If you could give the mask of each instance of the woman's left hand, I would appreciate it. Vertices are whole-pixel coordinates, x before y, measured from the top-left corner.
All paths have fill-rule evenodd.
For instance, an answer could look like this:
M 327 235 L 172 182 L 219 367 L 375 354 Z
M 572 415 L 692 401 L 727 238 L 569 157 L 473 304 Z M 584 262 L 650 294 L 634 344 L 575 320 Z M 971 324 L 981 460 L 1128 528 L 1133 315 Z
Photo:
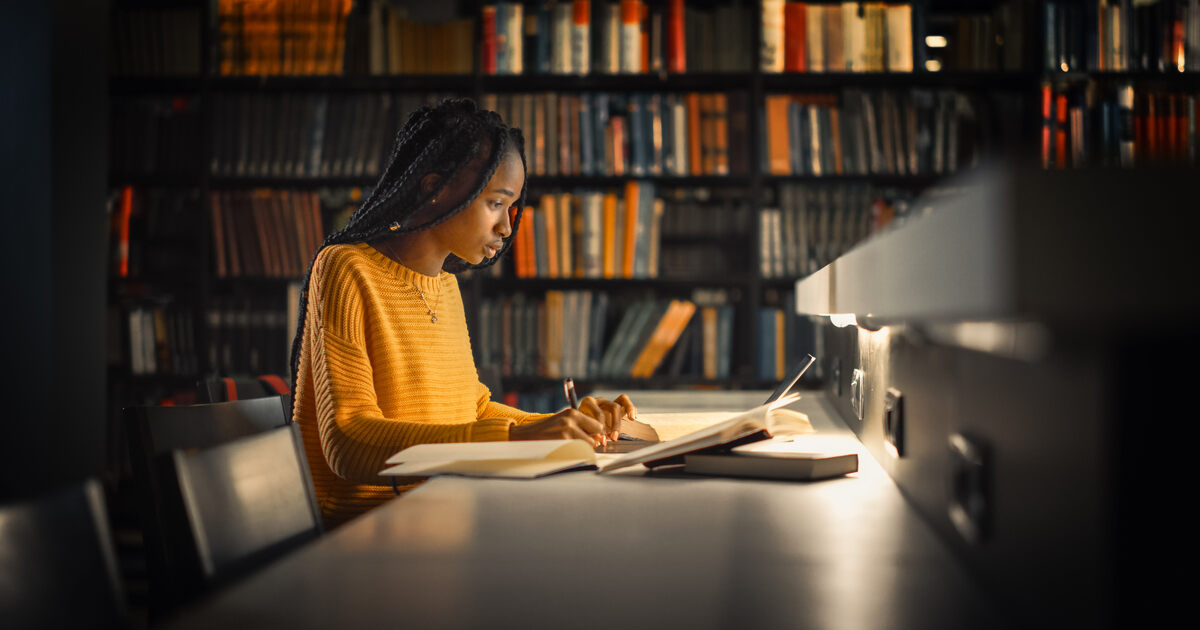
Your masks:
M 615 401 L 611 401 L 601 398 L 586 396 L 579 401 L 579 410 L 604 424 L 608 439 L 613 440 L 619 439 L 621 420 L 627 418 L 637 420 L 637 410 L 627 395 L 622 394 L 617 397 Z

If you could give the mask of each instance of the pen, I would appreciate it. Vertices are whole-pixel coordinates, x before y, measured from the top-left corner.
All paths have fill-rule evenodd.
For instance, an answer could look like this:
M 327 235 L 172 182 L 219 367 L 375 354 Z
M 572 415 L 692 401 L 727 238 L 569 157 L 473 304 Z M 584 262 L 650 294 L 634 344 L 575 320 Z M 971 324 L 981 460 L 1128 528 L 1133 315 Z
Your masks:
M 568 377 L 563 380 L 563 384 L 564 392 L 569 404 L 572 409 L 578 409 L 578 401 L 573 380 L 574 379 Z

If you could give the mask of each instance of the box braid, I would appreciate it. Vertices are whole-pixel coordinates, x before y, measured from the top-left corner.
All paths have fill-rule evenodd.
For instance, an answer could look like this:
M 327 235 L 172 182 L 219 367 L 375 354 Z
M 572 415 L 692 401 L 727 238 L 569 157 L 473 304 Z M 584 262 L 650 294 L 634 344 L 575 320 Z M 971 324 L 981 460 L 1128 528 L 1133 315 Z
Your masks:
M 290 365 L 293 389 L 296 382 L 307 309 L 308 289 L 314 263 L 321 250 L 332 245 L 374 241 L 380 237 L 424 230 L 443 222 L 473 202 L 484 189 L 507 152 L 516 152 L 526 166 L 523 136 L 520 130 L 506 125 L 497 113 L 479 108 L 470 99 L 445 99 L 435 106 L 424 106 L 413 112 L 398 133 L 377 184 L 350 218 L 344 228 L 327 236 L 311 259 L 301 287 L 298 323 L 292 346 Z M 493 265 L 509 248 L 517 232 L 526 197 L 524 183 L 516 201 L 511 233 L 495 256 L 475 266 L 452 254 L 442 268 L 451 273 Z M 438 184 L 433 191 L 422 191 L 421 181 L 429 173 L 439 174 Z

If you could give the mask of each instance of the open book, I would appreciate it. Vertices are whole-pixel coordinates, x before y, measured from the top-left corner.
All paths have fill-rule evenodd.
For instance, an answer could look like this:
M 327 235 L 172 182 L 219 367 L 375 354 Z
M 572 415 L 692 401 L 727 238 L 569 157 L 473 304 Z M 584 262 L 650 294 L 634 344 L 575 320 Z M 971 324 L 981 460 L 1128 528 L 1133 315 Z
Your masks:
M 596 456 L 590 443 L 580 439 L 421 444 L 407 448 L 390 457 L 386 462 L 394 465 L 380 472 L 381 476 L 429 476 L 446 474 L 487 477 L 533 478 L 568 470 L 595 469 Z
M 794 393 L 776 399 L 707 427 L 676 438 L 651 445 L 613 459 L 599 468 L 602 473 L 638 464 L 644 464 L 648 467 L 683 463 L 683 457 L 688 454 L 715 451 L 726 451 L 736 446 L 770 438 L 774 435 L 784 435 L 812 431 L 802 416 L 776 411 L 799 400 L 800 394 Z

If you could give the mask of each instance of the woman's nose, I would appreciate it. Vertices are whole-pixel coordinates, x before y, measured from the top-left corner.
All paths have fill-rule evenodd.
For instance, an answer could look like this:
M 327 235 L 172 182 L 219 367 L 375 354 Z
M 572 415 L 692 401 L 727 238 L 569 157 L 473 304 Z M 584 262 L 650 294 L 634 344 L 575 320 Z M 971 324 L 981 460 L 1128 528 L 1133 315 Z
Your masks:
M 517 211 L 515 208 L 504 214 L 503 218 L 498 226 L 500 228 L 499 233 L 502 238 L 508 238 L 512 232 L 512 224 Z

